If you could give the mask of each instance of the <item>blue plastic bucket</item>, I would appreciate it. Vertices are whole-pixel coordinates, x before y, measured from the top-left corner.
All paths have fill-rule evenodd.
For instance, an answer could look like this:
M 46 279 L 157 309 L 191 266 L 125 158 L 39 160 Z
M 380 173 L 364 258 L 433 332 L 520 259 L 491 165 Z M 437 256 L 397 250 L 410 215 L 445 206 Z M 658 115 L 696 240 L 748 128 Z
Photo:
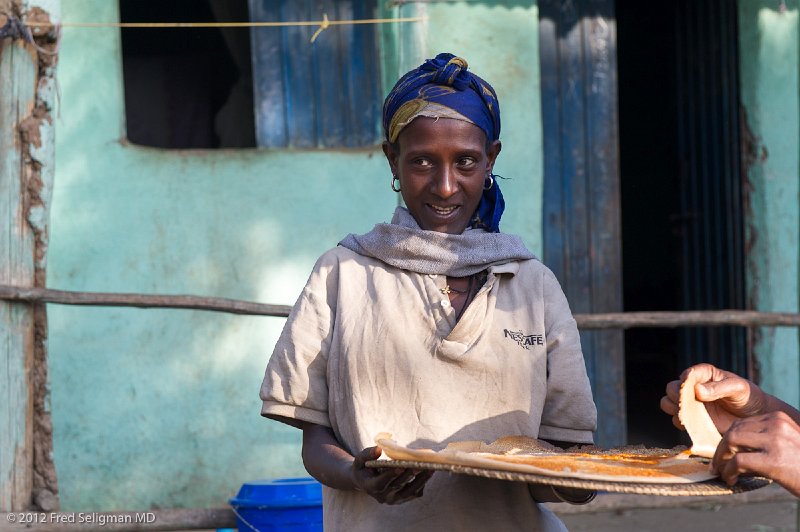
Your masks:
M 252 481 L 242 485 L 236 497 L 228 501 L 235 512 L 239 532 L 290 531 L 322 531 L 322 492 L 320 483 L 310 477 Z

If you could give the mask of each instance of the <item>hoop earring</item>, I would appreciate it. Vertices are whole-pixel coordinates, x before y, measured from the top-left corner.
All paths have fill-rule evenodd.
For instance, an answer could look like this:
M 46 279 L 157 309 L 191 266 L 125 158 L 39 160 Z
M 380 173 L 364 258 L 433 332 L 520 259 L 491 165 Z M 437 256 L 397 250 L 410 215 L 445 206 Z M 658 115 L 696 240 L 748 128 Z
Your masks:
M 391 182 L 391 188 L 394 192 L 398 193 L 402 190 L 401 189 L 399 185 L 399 178 L 395 175 L 394 175 Z M 395 180 L 396 181 L 398 182 L 398 186 L 396 188 L 395 184 Z
M 483 187 L 484 190 L 489 190 L 493 187 L 494 183 L 494 179 L 492 174 L 487 172 L 487 176 Z M 488 179 L 488 187 L 486 183 L 486 182 Z

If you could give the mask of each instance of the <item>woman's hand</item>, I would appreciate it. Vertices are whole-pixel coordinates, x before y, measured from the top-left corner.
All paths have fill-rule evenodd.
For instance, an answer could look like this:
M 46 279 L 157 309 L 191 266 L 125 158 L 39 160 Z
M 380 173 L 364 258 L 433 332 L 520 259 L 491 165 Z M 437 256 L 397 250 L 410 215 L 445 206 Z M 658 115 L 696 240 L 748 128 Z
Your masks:
M 734 485 L 741 474 L 754 474 L 771 478 L 796 496 L 800 498 L 800 426 L 786 413 L 778 411 L 740 420 L 734 423 L 725 434 L 717 449 L 712 462 L 712 469 L 716 472 L 730 485 Z
M 666 388 L 666 394 L 661 400 L 660 405 L 662 410 L 673 417 L 673 425 L 684 430 L 677 416 L 680 388 L 691 370 L 698 376 L 698 383 L 695 387 L 695 395 L 698 400 L 704 402 L 707 410 L 719 432 L 723 434 L 736 422 L 743 418 L 764 413 L 770 411 L 770 397 L 752 382 L 728 371 L 721 370 L 710 364 L 699 364 L 689 368 L 682 373 L 680 379 L 669 383 Z
M 369 468 L 365 465 L 368 461 L 377 459 L 381 454 L 381 449 L 377 447 L 371 447 L 363 450 L 354 457 L 352 469 L 353 483 L 358 490 L 363 491 L 381 503 L 388 504 L 400 504 L 422 496 L 425 485 L 432 475 L 434 471 L 397 468 Z
M 350 455 L 337 440 L 332 430 L 325 426 L 302 422 L 303 446 L 302 451 L 303 461 L 307 471 L 321 483 L 335 489 L 363 491 L 381 503 L 390 504 L 399 504 L 422 496 L 425 484 L 431 477 L 434 471 L 396 468 L 367 468 L 366 462 L 379 458 L 382 452 L 379 447 L 366 448 L 354 456 Z

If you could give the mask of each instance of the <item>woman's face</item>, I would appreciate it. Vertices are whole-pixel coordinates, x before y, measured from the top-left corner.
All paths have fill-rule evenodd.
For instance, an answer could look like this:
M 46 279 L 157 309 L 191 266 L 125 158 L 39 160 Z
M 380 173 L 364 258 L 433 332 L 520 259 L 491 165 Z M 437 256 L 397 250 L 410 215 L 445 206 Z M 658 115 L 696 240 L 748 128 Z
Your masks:
M 422 229 L 454 234 L 461 234 L 467 226 L 481 199 L 485 179 L 501 149 L 500 141 L 488 145 L 483 131 L 473 124 L 455 119 L 436 119 L 419 116 L 402 130 L 395 144 L 384 143 L 383 148 L 393 173 L 399 178 L 402 196 L 409 211 Z

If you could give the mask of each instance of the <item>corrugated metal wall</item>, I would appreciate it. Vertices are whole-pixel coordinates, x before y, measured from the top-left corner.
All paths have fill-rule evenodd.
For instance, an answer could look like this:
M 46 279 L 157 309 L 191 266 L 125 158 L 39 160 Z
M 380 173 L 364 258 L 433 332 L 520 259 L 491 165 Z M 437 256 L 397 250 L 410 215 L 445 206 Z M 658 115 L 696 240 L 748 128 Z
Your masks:
M 254 95 L 256 111 L 256 138 L 259 147 L 360 147 L 377 145 L 380 141 L 380 117 L 383 98 L 382 89 L 375 81 L 381 79 L 379 61 L 377 30 L 374 24 L 331 26 L 318 35 L 313 44 L 309 42 L 317 27 L 253 28 L 252 33 Z M 321 20 L 325 14 L 332 20 L 354 20 L 375 18 L 375 2 L 351 0 L 250 0 L 250 16 L 253 21 L 302 21 Z
M 622 296 L 617 98 L 616 31 L 612 0 L 564 2 L 549 0 L 539 3 L 544 173 L 544 261 L 558 277 L 575 314 L 622 311 Z M 621 331 L 583 331 L 580 336 L 598 410 L 598 429 L 595 441 L 602 445 L 614 445 L 626 441 L 625 390 L 623 337 Z

